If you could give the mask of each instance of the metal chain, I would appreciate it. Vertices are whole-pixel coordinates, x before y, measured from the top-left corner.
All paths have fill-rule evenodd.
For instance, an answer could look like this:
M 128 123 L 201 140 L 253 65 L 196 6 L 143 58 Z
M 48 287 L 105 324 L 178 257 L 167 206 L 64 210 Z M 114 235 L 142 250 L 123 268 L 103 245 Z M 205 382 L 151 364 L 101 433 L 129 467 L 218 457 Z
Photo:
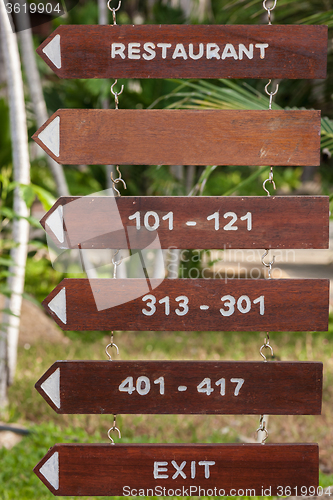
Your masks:
M 265 421 L 265 415 L 260 415 L 259 427 L 256 431 L 258 437 L 259 432 L 265 433 L 265 435 L 262 439 L 260 443 L 264 445 L 268 437 L 268 431 L 266 427 L 266 421 L 268 417 L 267 416 Z M 264 349 L 269 349 L 273 357 L 273 353 L 274 354 L 272 346 L 270 344 L 269 332 L 268 331 L 264 343 L 260 348 L 259 352 L 264 362 L 267 362 L 267 359 L 264 353 Z M 265 91 L 269 98 L 269 105 L 268 109 L 272 111 L 272 106 L 273 96 L 277 94 L 279 87 L 277 83 L 275 91 L 269 91 L 268 88 L 272 81 L 270 78 L 268 82 L 265 86 Z M 269 252 L 267 248 L 261 258 L 261 261 L 264 266 L 268 268 L 268 279 L 272 279 L 271 278 L 272 267 L 275 261 L 275 257 L 274 255 L 271 262 L 265 262 L 265 258 Z M 276 187 L 273 177 L 273 166 L 271 166 L 269 176 L 263 183 L 263 188 L 269 198 L 271 195 L 266 186 L 267 182 L 271 183 L 275 191 Z M 272 0 L 274 4 L 270 7 L 267 6 L 267 0 L 263 0 L 263 8 L 267 11 L 268 15 L 268 24 L 271 25 L 271 12 L 276 6 L 277 0 Z
M 124 189 L 128 189 L 126 183 L 122 177 L 121 173 L 119 169 L 119 165 L 117 165 L 116 168 L 119 175 L 116 179 L 113 179 L 113 177 L 112 170 L 110 175 L 113 185 L 113 189 L 120 198 L 121 194 L 115 185 L 120 182 L 123 184 Z M 117 78 L 114 83 L 111 86 L 111 92 L 114 96 L 115 100 L 115 109 L 118 110 L 119 108 L 119 95 L 121 95 L 124 89 L 124 85 L 121 86 L 121 88 L 120 92 L 115 92 L 113 89 L 114 87 L 117 83 Z

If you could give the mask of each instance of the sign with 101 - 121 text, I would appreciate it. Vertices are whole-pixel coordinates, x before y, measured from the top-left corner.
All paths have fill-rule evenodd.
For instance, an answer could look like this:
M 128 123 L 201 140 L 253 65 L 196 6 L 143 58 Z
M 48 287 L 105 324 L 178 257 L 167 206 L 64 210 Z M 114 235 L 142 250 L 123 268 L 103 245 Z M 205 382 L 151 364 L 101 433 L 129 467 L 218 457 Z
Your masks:
M 161 196 L 137 197 L 87 196 L 85 197 L 61 197 L 43 217 L 41 223 L 47 234 L 58 248 L 63 249 L 109 249 L 179 248 L 196 249 L 215 249 L 244 248 L 249 249 L 276 248 L 328 248 L 329 236 L 329 196 L 313 196 L 229 197 L 215 197 Z

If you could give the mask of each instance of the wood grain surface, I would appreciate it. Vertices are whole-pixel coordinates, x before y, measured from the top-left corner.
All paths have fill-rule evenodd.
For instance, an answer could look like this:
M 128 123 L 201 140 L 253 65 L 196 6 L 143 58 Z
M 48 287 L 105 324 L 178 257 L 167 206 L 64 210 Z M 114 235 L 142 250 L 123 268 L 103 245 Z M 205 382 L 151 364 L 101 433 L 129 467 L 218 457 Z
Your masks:
M 303 488 L 318 487 L 319 473 L 318 444 L 222 444 L 166 444 L 156 445 L 152 444 L 128 445 L 117 444 L 113 447 L 109 444 L 55 444 L 33 470 L 54 495 L 83 496 L 138 496 L 141 489 L 141 496 L 217 496 L 222 497 L 236 494 L 232 489 L 245 490 L 241 496 L 246 496 L 246 490 L 253 489 L 252 495 L 265 496 L 277 495 L 282 490 L 277 487 Z M 52 486 L 39 469 L 49 460 L 58 463 L 59 468 L 52 471 L 52 477 L 58 478 L 58 483 L 53 481 L 56 487 Z M 147 488 L 161 488 L 159 495 L 156 490 L 147 494 Z M 199 494 L 199 486 L 207 492 Z M 187 488 L 188 492 L 184 494 L 182 488 Z M 191 485 L 193 489 L 189 492 Z
M 43 302 L 43 306 L 63 330 L 127 330 L 142 331 L 146 330 L 167 331 L 273 331 L 328 331 L 329 279 L 256 279 L 161 279 L 64 279 Z M 64 302 L 66 322 L 62 321 L 56 313 L 48 305 L 56 296 Z
M 292 25 L 288 26 L 246 25 L 242 26 L 166 25 L 128 25 L 118 26 L 65 25 L 58 27 L 42 44 L 36 51 L 60 78 L 286 78 L 291 79 L 300 78 L 311 79 L 326 78 L 327 42 L 327 27 Z M 61 58 L 61 68 L 56 67 L 42 50 L 58 35 L 60 36 Z M 167 44 L 164 55 L 161 47 L 157 46 L 161 43 Z M 257 44 L 268 44 L 261 51 Z M 248 54 L 242 50 L 241 44 L 247 49 Z M 116 47 L 125 49 L 117 53 Z
M 320 111 L 301 110 L 276 111 L 216 110 L 110 110 L 60 109 L 33 135 L 33 139 L 58 163 L 74 164 L 193 165 L 247 165 L 304 166 L 320 164 Z M 40 134 L 56 117 L 60 117 L 60 146 L 58 157 L 38 138 Z
M 57 247 L 77 249 L 79 244 L 84 249 L 138 249 L 151 248 L 208 249 L 251 248 L 255 249 L 272 248 L 282 249 L 303 248 L 328 248 L 329 236 L 329 196 L 233 197 L 158 197 L 91 197 L 87 197 L 61 197 L 41 220 L 42 226 Z M 63 234 L 60 240 L 52 230 L 52 219 L 48 218 L 57 210 L 63 223 Z M 157 230 L 152 230 L 158 224 Z
M 276 362 L 214 361 L 59 361 L 53 364 L 34 386 L 51 407 L 58 413 L 65 414 L 276 414 L 280 415 L 311 414 L 321 414 L 323 363 L 309 362 Z M 56 405 L 43 388 L 45 383 L 58 369 L 60 398 Z M 204 381 L 209 378 L 208 386 Z

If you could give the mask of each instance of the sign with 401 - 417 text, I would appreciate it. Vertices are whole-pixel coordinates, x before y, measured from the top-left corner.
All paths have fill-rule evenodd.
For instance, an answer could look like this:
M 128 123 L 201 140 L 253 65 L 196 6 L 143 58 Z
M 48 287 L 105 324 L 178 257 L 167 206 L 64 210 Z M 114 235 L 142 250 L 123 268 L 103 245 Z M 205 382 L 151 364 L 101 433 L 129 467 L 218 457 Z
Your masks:
M 197 361 L 110 361 L 57 361 L 47 371 L 36 384 L 36 389 L 57 413 L 69 414 L 236 414 L 321 414 L 322 380 L 322 363 L 310 362 L 281 362 Z

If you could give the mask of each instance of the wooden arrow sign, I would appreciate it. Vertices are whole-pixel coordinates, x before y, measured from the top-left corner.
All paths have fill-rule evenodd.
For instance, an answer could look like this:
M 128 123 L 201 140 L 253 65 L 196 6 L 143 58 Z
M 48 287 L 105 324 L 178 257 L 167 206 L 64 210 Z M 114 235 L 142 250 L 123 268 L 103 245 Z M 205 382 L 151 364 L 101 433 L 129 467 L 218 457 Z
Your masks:
M 317 444 L 241 444 L 200 444 L 182 445 L 166 444 L 161 445 L 147 444 L 134 445 L 86 444 L 55 444 L 33 470 L 54 495 L 77 496 L 187 496 L 260 496 L 285 495 L 285 488 L 289 487 L 293 493 L 309 491 L 309 487 L 317 489 L 319 478 L 319 453 Z
M 43 306 L 63 330 L 129 330 L 142 331 L 146 330 L 167 331 L 256 331 L 260 330 L 293 331 L 328 331 L 329 279 L 282 279 L 278 280 L 252 279 L 170 279 L 162 280 L 128 279 L 64 279 L 43 302 Z
M 189 25 L 153 26 L 145 25 L 135 26 L 129 25 L 117 26 L 62 25 L 51 34 L 36 51 L 60 78 L 285 78 L 292 79 L 296 78 L 317 79 L 326 77 L 327 44 L 327 26 L 259 26 L 251 25 L 239 26 Z
M 113 197 L 61 197 L 41 220 L 42 226 L 58 248 L 87 249 L 138 249 L 151 248 L 208 249 L 251 248 L 255 249 L 270 248 L 328 248 L 329 236 L 329 196 L 237 197 Z
M 320 414 L 322 395 L 322 363 L 306 362 L 274 362 L 176 361 L 58 361 L 52 365 L 36 384 L 36 389 L 55 411 L 62 414 L 304 414 Z
M 320 165 L 320 111 L 271 111 L 187 110 L 102 110 L 64 109 L 58 111 L 33 135 L 33 139 L 58 163 L 69 164 L 119 164 L 154 165 L 158 164 L 175 165 L 267 165 L 294 166 Z

